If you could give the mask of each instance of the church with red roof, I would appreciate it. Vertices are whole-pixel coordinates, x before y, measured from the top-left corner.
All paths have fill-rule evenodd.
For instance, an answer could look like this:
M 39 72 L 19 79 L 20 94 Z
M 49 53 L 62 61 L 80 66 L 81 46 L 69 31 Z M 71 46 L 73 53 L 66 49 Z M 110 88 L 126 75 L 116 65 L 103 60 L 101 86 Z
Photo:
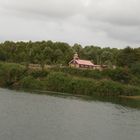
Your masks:
M 80 68 L 93 69 L 99 69 L 100 71 L 101 66 L 100 65 L 96 65 L 92 63 L 92 62 L 88 60 L 84 60 L 80 59 L 79 58 L 77 53 L 75 53 L 73 58 L 74 59 L 70 61 L 69 64 L 70 67 Z

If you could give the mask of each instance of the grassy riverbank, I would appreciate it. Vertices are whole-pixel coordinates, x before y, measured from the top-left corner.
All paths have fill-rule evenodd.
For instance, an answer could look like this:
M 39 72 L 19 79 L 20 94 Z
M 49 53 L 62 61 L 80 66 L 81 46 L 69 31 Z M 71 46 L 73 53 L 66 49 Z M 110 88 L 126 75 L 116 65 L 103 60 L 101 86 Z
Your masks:
M 140 95 L 138 96 L 119 96 L 122 98 L 131 99 L 135 100 L 139 100 L 140 102 Z
M 5 63 L 1 62 L 0 65 L 0 86 L 3 87 L 17 88 L 37 90 L 58 92 L 69 93 L 75 95 L 97 96 L 121 96 L 119 95 L 128 96 L 139 96 L 140 94 L 139 82 L 139 78 L 138 78 L 131 74 L 127 71 L 123 69 L 109 70 L 101 72 L 100 71 L 86 70 L 72 69 L 67 67 L 63 68 L 55 67 L 46 69 L 42 71 L 43 70 L 35 69 L 28 69 L 28 71 L 24 65 L 23 65 L 11 63 Z

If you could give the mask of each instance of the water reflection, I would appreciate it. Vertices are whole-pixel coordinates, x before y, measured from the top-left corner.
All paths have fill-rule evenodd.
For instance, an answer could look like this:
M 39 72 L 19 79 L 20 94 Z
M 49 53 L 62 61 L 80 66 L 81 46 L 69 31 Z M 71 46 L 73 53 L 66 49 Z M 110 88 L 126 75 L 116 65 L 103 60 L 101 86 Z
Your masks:
M 66 95 L 62 93 L 55 93 L 47 92 L 35 91 L 31 91 L 30 92 L 29 90 L 25 92 L 29 92 L 35 94 L 42 94 L 46 95 L 46 94 L 51 96 L 63 98 L 72 99 L 81 100 L 90 102 L 94 101 L 94 102 L 98 101 L 96 102 L 100 101 L 105 103 L 109 102 L 115 104 L 122 106 L 120 107 L 124 106 L 126 110 L 126 107 L 132 107 L 130 108 L 140 109 L 140 100 L 137 100 L 125 98 L 111 97 L 106 97 L 104 96 L 100 97 L 96 96 L 92 97 L 84 96 L 75 96 L 70 94 L 66 94 Z

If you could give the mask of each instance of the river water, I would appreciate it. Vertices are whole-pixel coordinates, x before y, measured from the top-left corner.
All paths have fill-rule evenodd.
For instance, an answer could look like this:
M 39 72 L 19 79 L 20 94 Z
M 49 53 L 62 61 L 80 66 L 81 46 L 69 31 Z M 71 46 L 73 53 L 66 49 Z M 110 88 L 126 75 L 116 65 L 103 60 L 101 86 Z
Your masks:
M 17 91 L 13 91 L 5 89 L 0 89 L 0 140 L 140 140 L 140 108 L 132 108 L 127 106 L 123 106 L 115 103 L 96 101 L 82 100 L 74 98 L 67 98 L 45 95 L 31 94 Z

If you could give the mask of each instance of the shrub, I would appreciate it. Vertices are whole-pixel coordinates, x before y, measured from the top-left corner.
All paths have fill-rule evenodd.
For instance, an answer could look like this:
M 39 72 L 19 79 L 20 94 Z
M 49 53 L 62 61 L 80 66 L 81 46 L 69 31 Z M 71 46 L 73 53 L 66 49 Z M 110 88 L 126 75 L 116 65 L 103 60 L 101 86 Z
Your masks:
M 31 76 L 26 76 L 28 77 L 24 77 L 20 82 L 20 87 L 22 88 L 35 90 L 38 89 L 43 89 L 44 87 L 43 81 L 41 81 L 37 79 L 35 79 L 35 78 Z
M 46 80 L 48 81 L 46 86 L 47 86 L 48 89 L 54 91 L 65 92 L 69 91 L 67 89 L 67 86 L 66 86 L 69 81 L 69 79 L 66 74 L 58 72 L 53 72 L 49 74 Z
M 140 62 L 135 62 L 137 63 L 132 64 L 130 69 L 133 74 L 139 76 L 140 78 Z
M 5 87 L 10 86 L 14 87 L 15 83 L 18 83 L 18 86 L 22 88 L 35 90 L 37 89 L 42 90 L 46 90 L 58 92 L 70 93 L 75 95 L 102 96 L 100 95 L 109 96 L 130 95 L 140 95 L 140 88 L 135 86 L 134 86 L 127 84 L 138 80 L 133 77 L 129 72 L 122 69 L 111 70 L 111 71 L 107 70 L 103 72 L 87 70 L 82 70 L 67 68 L 55 68 L 46 71 L 34 70 L 30 70 L 27 72 L 25 68 L 23 66 L 16 64 L 4 63 L 0 63 L 0 86 L 1 86 Z M 110 79 L 109 78 L 103 79 L 99 79 L 97 80 L 94 75 L 94 71 L 96 74 L 96 72 L 100 75 L 98 78 L 102 75 L 106 75 L 103 77 L 109 77 L 110 75 Z M 115 81 L 120 81 L 120 79 L 128 85 L 119 83 L 121 82 L 117 82 Z M 77 75 L 83 75 L 81 76 L 76 77 L 78 76 Z M 114 81 L 110 80 L 114 79 Z M 131 80 L 133 79 L 134 81 Z
M 48 76 L 49 72 L 50 71 L 45 70 L 41 71 L 43 70 L 32 70 L 34 71 L 30 70 L 28 74 L 34 77 L 35 78 L 43 78 Z
M 117 81 L 122 83 L 127 84 L 132 80 L 132 73 L 131 75 L 128 69 L 120 68 L 116 68 L 118 69 L 111 70 L 107 70 L 103 71 L 104 75 L 106 75 L 112 79 L 112 80 Z
M 128 85 L 124 87 L 123 94 L 121 95 L 131 96 L 135 96 L 140 95 L 140 88 L 134 86 Z
M 3 81 L 3 84 L 1 85 L 6 86 L 10 86 L 15 83 L 19 81 L 23 76 L 24 78 L 24 75 L 26 72 L 25 68 L 22 66 L 18 64 L 6 63 L 0 63 L 0 81 Z
M 140 94 L 140 89 L 133 86 L 125 85 L 120 84 L 120 83 L 109 80 L 95 80 L 82 78 L 72 77 L 61 72 L 54 72 L 50 74 L 49 74 L 47 78 L 47 89 L 54 91 L 64 92 L 71 93 L 77 95 L 87 95 L 91 96 L 98 95 L 112 96 L 127 95 L 135 95 Z
M 54 67 L 50 69 L 57 72 L 59 72 L 57 71 L 61 72 L 76 76 L 90 78 L 97 79 L 101 79 L 102 77 L 102 73 L 100 71 L 96 70 L 82 69 L 72 68 L 68 67 L 64 67 L 60 68 L 58 67 Z

